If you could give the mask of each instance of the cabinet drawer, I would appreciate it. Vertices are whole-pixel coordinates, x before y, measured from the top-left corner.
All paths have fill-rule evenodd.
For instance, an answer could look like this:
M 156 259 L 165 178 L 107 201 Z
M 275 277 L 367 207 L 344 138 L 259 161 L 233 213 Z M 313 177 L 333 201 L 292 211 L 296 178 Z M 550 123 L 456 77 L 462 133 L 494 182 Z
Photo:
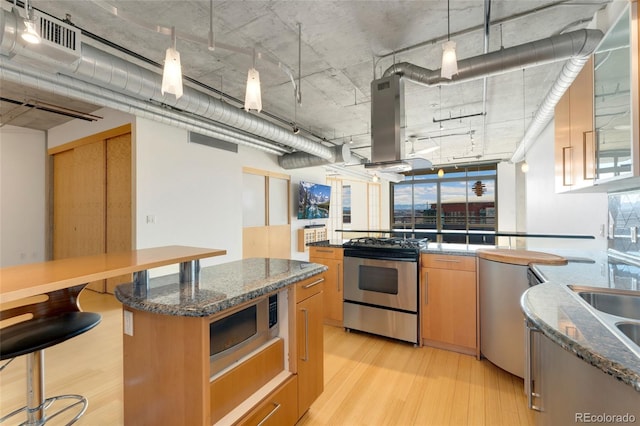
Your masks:
M 306 299 L 316 294 L 321 292 L 323 288 L 324 279 L 324 273 L 323 273 L 299 282 L 296 285 L 296 298 L 295 296 L 296 303 Z
M 426 268 L 448 269 L 470 271 L 476 271 L 476 257 L 474 256 L 439 255 L 435 254 L 421 254 L 421 267 Z
M 336 247 L 326 247 L 310 246 L 309 249 L 309 255 L 310 259 L 314 257 L 320 258 L 333 259 L 343 259 L 343 253 L 344 249 Z
M 240 420 L 236 425 L 248 426 L 265 425 L 283 426 L 294 425 L 297 421 L 297 376 L 291 376 L 286 382 L 268 396 L 245 417 Z
M 284 344 L 282 339 L 279 339 L 272 344 L 266 347 L 256 354 L 214 380 L 210 384 L 210 401 L 212 422 L 215 423 L 281 372 L 284 368 Z

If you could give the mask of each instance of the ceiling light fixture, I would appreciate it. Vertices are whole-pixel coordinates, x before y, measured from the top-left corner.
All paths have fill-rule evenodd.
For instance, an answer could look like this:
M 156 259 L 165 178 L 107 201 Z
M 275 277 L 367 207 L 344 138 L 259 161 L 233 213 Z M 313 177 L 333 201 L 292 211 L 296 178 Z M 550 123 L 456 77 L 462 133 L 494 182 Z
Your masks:
M 41 42 L 41 38 L 39 32 L 38 33 L 37 17 L 35 17 L 32 6 L 30 5 L 29 0 L 25 0 L 24 4 L 25 14 L 24 24 L 25 28 L 21 35 L 21 38 L 28 43 L 33 44 L 38 44 Z
M 180 55 L 176 48 L 177 39 L 176 34 L 175 27 L 171 27 L 171 32 L 172 44 L 166 51 L 162 82 L 161 91 L 163 96 L 165 92 L 174 94 L 178 100 L 183 95 L 182 75 L 180 57 Z
M 215 50 L 215 43 L 213 29 L 213 0 L 210 0 L 210 26 L 208 36 L 208 44 L 207 48 L 210 52 Z
M 253 60 L 253 66 L 249 69 L 248 73 L 246 89 L 245 96 L 245 101 L 244 108 L 246 111 L 253 110 L 260 112 L 262 108 L 261 93 L 261 89 L 259 73 L 255 68 L 255 53 L 254 51 Z
M 523 79 L 522 89 L 523 109 L 523 141 L 522 139 L 523 147 L 523 152 L 524 158 L 523 162 L 521 166 L 521 171 L 526 174 L 529 170 L 529 166 L 526 160 L 526 141 L 525 137 L 526 129 L 525 118 L 526 120 L 525 107 L 525 70 L 523 67 L 523 75 L 522 73 Z
M 441 77 L 447 79 L 451 79 L 453 75 L 458 73 L 457 61 L 456 52 L 456 43 L 450 40 L 450 0 L 447 0 L 447 36 L 448 34 L 447 41 L 442 45 L 443 51 L 442 58 L 441 73 Z

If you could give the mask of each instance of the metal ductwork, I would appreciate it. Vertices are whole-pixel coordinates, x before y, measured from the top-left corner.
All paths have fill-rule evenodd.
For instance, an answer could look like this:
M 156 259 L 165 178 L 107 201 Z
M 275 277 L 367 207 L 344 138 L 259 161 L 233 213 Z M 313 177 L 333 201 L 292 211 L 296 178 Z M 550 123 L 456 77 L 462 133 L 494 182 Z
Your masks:
M 278 162 L 281 167 L 285 169 L 293 169 L 326 165 L 334 163 L 346 163 L 350 161 L 351 157 L 351 152 L 349 147 L 345 144 L 331 148 L 334 154 L 334 161 L 331 162 L 325 159 L 303 152 L 297 152 L 283 155 L 278 158 Z
M 203 117 L 225 125 L 227 133 L 239 128 L 243 133 L 241 137 L 248 134 L 261 140 L 263 145 L 271 141 L 284 145 L 322 159 L 329 163 L 334 162 L 336 157 L 333 149 L 299 135 L 293 134 L 291 130 L 280 127 L 260 117 L 248 113 L 198 90 L 185 86 L 183 96 L 176 100 L 173 95 L 163 96 L 160 91 L 161 85 L 161 75 L 82 42 L 80 59 L 66 63 L 55 62 L 55 70 L 79 80 L 139 99 L 144 102 L 135 110 L 137 115 L 152 106 L 148 101 L 155 101 L 185 112 Z M 19 60 L 23 56 L 30 63 L 40 63 L 39 68 L 51 69 L 52 64 L 47 62 L 47 58 L 30 52 L 30 47 L 23 46 L 18 36 L 18 24 L 15 16 L 12 12 L 2 9 L 0 16 L 0 55 Z M 152 114 L 156 119 L 160 118 L 157 114 L 164 114 L 166 109 Z M 50 74 L 50 78 L 56 78 L 56 74 Z M 209 124 L 206 119 L 204 127 Z
M 445 79 L 440 76 L 440 70 L 432 70 L 408 63 L 400 63 L 392 65 L 384 72 L 383 76 L 399 74 L 411 81 L 428 86 L 451 84 L 497 75 L 526 67 L 542 65 L 576 57 L 586 57 L 594 51 L 604 34 L 599 30 L 583 29 L 520 45 L 495 51 L 458 61 L 458 73 L 450 79 Z
M 512 162 L 523 161 L 526 143 L 531 144 L 553 117 L 556 104 L 575 79 L 578 74 L 603 37 L 602 30 L 583 29 L 516 46 L 458 61 L 458 73 L 450 80 L 441 78 L 439 70 L 431 70 L 408 63 L 394 64 L 384 72 L 384 76 L 398 74 L 414 82 L 429 86 L 458 83 L 500 74 L 530 66 L 536 66 L 568 59 L 558 77 L 542 102 L 511 159 Z

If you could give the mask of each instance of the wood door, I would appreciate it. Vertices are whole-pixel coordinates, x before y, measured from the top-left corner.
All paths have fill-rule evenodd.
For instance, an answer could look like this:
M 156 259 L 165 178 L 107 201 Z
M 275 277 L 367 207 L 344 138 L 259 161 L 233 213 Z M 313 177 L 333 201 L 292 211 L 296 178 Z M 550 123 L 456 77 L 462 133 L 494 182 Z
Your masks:
M 131 207 L 132 191 L 131 160 L 131 133 L 107 139 L 106 150 L 107 161 L 106 174 L 106 253 L 132 250 L 132 211 Z M 116 285 L 132 281 L 132 275 L 128 274 L 106 280 L 106 292 L 113 293 Z
M 55 154 L 53 158 L 54 175 L 53 180 L 53 258 L 55 259 L 103 253 L 105 245 L 105 178 L 104 173 L 106 160 L 103 141 L 99 141 Z M 89 284 L 88 288 L 104 293 L 104 279 Z
M 323 300 L 322 291 L 297 303 L 296 330 L 298 368 L 298 419 L 308 410 L 310 406 L 322 392 L 324 388 L 323 349 Z
M 53 156 L 53 166 L 54 170 L 53 181 L 53 249 L 53 259 L 58 259 L 70 257 L 74 255 L 75 248 L 74 239 L 75 234 L 74 229 L 73 201 L 74 187 L 74 154 L 73 150 L 69 150 L 57 154 Z
M 130 125 L 118 128 L 50 149 L 49 153 L 53 156 L 53 254 L 54 259 L 128 250 L 132 248 L 131 196 L 132 192 L 131 163 L 131 134 Z M 101 292 L 112 291 L 116 284 L 132 280 L 129 275 L 111 279 L 107 283 L 103 280 L 89 284 L 88 288 Z

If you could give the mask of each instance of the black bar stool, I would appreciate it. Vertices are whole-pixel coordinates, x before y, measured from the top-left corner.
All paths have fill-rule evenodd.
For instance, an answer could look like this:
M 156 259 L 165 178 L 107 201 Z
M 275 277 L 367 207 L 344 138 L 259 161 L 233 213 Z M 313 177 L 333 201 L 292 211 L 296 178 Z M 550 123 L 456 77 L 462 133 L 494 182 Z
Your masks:
M 27 304 L 10 308 L 0 311 L 0 321 L 22 316 L 25 320 L 0 329 L 0 361 L 9 360 L 0 369 L 4 369 L 16 356 L 27 355 L 27 405 L 8 414 L 0 419 L 0 423 L 22 412 L 26 412 L 26 420 L 23 425 L 41 425 L 53 418 L 76 407 L 79 411 L 68 424 L 73 424 L 85 413 L 88 403 L 87 399 L 81 395 L 69 394 L 45 398 L 44 387 L 44 349 L 53 346 L 85 332 L 98 325 L 101 319 L 100 313 L 81 312 L 78 302 L 78 295 L 87 284 L 84 284 L 25 299 Z M 47 410 L 55 402 L 61 400 L 70 400 L 68 404 Z

